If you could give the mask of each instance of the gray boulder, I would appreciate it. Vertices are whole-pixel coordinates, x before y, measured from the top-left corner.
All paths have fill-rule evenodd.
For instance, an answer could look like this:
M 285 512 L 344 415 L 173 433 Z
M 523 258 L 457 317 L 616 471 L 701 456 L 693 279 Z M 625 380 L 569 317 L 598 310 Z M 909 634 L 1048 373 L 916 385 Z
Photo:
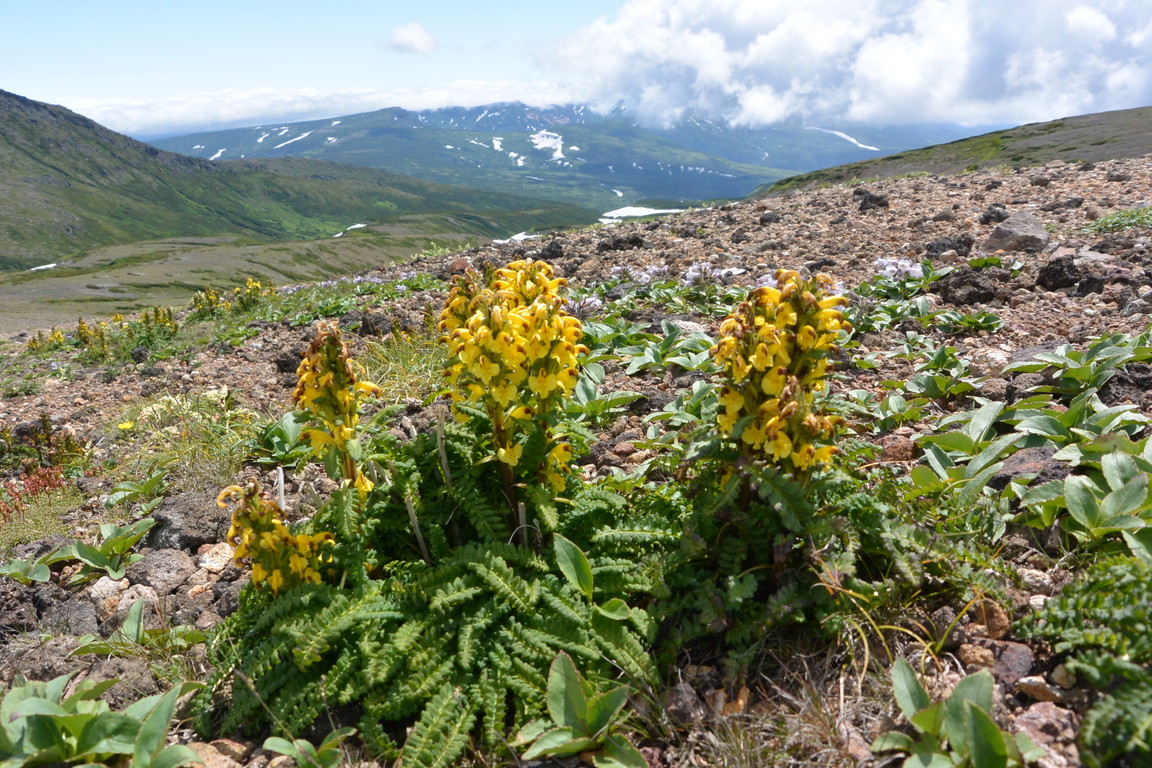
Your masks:
M 987 252 L 999 250 L 1012 251 L 1040 251 L 1048 244 L 1050 237 L 1042 222 L 1034 215 L 1026 211 L 1019 211 L 997 225 L 983 244 L 982 249 Z

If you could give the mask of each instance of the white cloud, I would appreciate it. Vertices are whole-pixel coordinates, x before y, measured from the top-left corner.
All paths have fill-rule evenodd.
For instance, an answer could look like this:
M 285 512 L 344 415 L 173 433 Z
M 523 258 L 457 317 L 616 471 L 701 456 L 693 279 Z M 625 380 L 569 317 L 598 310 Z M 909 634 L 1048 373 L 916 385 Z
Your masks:
M 438 40 L 425 28 L 418 21 L 394 27 L 391 31 L 386 47 L 402 53 L 428 54 L 434 52 L 439 46 Z
M 522 101 L 535 105 L 571 102 L 571 94 L 550 83 L 528 83 L 516 81 L 487 82 L 460 80 L 438 87 L 381 91 L 366 89 L 321 90 L 313 89 L 279 90 L 269 88 L 172 95 L 158 99 L 77 99 L 64 101 L 65 106 L 111 129 L 136 136 L 159 136 L 255 125 L 335 117 L 397 106 L 415 110 L 454 106 L 470 107 L 501 101 Z
M 1110 41 L 1116 37 L 1116 26 L 1108 16 L 1099 9 L 1084 5 L 1079 5 L 1065 13 L 1065 20 L 1071 34 L 1081 34 L 1099 41 Z
M 931 0 L 627 0 L 615 18 L 603 18 L 548 49 L 547 58 L 574 83 L 580 83 L 579 97 L 607 104 L 623 99 L 651 122 L 669 122 L 690 111 L 718 112 L 739 123 L 754 124 L 791 120 L 805 122 L 851 120 L 884 123 L 951 121 L 970 125 L 1029 122 L 1076 114 L 1152 104 L 1152 29 L 1146 0 Z

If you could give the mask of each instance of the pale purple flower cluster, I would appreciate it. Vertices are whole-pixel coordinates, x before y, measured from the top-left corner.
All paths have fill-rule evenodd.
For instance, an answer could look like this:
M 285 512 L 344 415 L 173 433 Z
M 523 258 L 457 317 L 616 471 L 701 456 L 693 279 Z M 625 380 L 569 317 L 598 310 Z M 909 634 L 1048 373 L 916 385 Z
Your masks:
M 745 269 L 737 267 L 720 268 L 709 262 L 694 262 L 685 272 L 681 279 L 682 284 L 688 286 L 709 286 L 721 283 L 730 277 L 734 277 L 746 273 Z
M 902 259 L 886 257 L 876 259 L 875 266 L 880 275 L 893 279 L 914 278 L 918 279 L 923 277 L 923 269 L 921 264 L 908 259 Z
M 679 281 L 684 285 L 691 286 L 703 286 L 714 285 L 720 282 L 723 277 L 722 271 L 716 268 L 712 263 L 706 262 L 693 262 L 685 272 Z
M 569 299 L 565 299 L 565 308 L 567 312 L 581 320 L 584 320 L 598 312 L 603 306 L 603 301 L 595 296 L 589 296 L 573 302 Z
M 651 283 L 663 282 L 671 279 L 671 269 L 663 263 L 656 265 L 650 265 L 639 270 L 627 265 L 619 265 L 612 267 L 610 271 L 611 275 L 637 285 L 647 285 Z

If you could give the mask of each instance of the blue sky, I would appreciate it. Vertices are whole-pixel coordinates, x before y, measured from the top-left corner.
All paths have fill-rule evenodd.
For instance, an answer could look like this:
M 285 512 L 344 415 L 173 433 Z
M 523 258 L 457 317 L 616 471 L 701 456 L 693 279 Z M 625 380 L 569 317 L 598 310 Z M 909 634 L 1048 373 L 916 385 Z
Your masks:
M 518 99 L 535 105 L 581 99 L 605 106 L 623 99 L 649 122 L 670 122 L 691 109 L 751 125 L 780 121 L 894 123 L 941 121 L 969 124 L 1018 123 L 1152 104 L 1152 0 L 892 0 L 584 0 L 566 3 L 428 0 L 424 3 L 350 0 L 228 0 L 203 0 L 194 4 L 133 0 L 3 0 L 4 45 L 0 47 L 0 88 L 41 101 L 62 104 L 117 130 L 141 136 L 261 122 L 334 116 L 394 106 L 421 108 Z

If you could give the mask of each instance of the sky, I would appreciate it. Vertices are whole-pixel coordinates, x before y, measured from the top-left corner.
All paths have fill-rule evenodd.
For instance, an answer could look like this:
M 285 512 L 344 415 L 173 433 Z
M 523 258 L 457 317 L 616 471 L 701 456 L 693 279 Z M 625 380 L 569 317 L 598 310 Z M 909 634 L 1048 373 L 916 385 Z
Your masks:
M 195 4 L 134 0 L 0 0 L 4 44 L 0 48 L 0 88 L 36 100 L 63 105 L 117 131 L 140 137 L 343 115 L 397 106 L 418 109 L 518 100 L 535 106 L 583 101 L 606 109 L 621 100 L 648 124 L 668 124 L 691 112 L 751 126 L 783 122 L 826 125 L 946 122 L 967 125 L 1019 124 L 1099 111 L 1152 105 L 1152 0 L 581 0 L 577 2 L 442 0 L 400 3 L 393 0 L 201 0 Z

